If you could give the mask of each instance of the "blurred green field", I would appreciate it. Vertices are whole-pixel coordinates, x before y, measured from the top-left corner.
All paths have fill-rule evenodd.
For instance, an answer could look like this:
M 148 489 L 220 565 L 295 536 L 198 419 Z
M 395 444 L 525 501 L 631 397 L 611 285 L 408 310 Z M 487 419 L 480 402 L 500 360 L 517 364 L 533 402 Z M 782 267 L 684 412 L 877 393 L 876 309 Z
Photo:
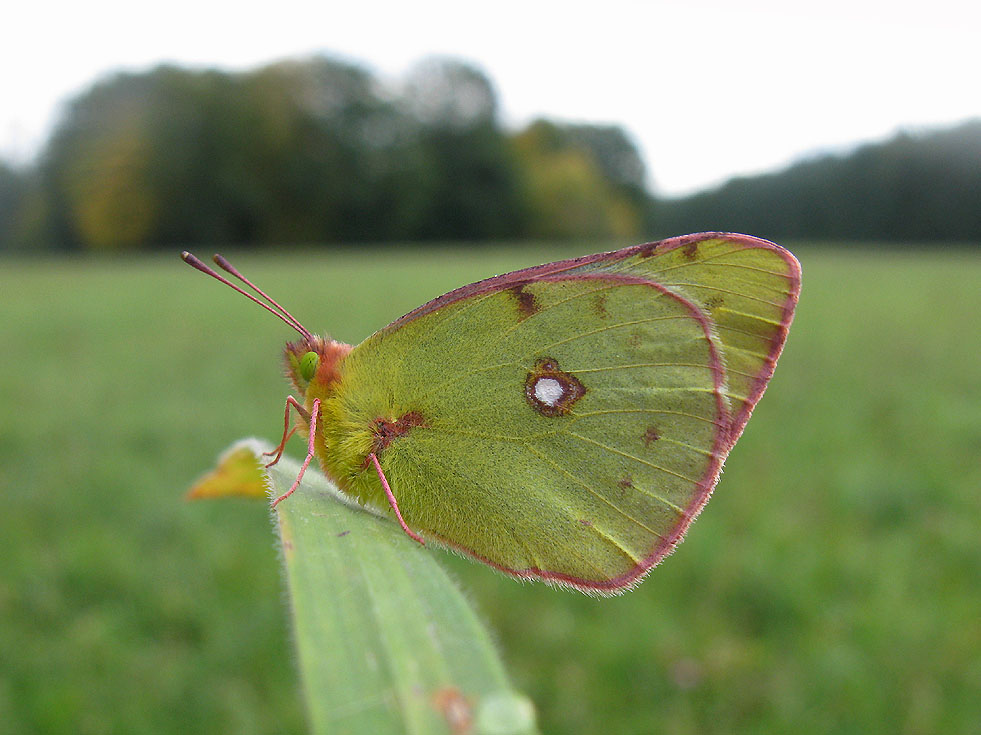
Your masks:
M 634 592 L 604 601 L 507 579 L 486 568 L 441 554 L 494 631 L 516 684 L 535 699 L 545 733 L 969 733 L 981 722 L 981 263 L 976 251 L 908 253 L 832 250 L 802 244 L 803 292 L 799 312 L 777 374 L 730 459 L 715 496 L 680 548 Z M 0 733 L 301 733 L 305 728 L 269 514 L 261 503 L 239 501 L 184 503 L 181 494 L 230 442 L 245 435 L 279 437 L 285 391 L 278 351 L 291 332 L 265 312 L 183 265 L 174 257 L 109 260 L 0 261 L 0 494 Z M 572 253 L 526 246 L 483 250 L 336 250 L 232 258 L 312 329 L 352 343 L 442 291 L 494 273 Z

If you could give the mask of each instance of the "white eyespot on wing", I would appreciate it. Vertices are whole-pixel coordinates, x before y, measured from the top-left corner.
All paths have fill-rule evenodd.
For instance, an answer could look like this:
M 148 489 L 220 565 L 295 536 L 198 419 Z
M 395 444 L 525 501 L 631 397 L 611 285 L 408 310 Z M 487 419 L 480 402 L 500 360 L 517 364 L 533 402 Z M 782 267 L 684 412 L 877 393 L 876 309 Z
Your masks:
M 542 377 L 536 381 L 534 388 L 534 394 L 536 399 L 541 403 L 550 407 L 555 407 L 564 394 L 564 389 L 561 383 L 557 379 L 549 377 Z
M 561 371 L 555 358 L 543 357 L 536 361 L 534 367 L 526 376 L 524 387 L 525 398 L 531 407 L 540 414 L 549 418 L 567 415 L 572 407 L 586 392 L 586 388 L 573 374 Z

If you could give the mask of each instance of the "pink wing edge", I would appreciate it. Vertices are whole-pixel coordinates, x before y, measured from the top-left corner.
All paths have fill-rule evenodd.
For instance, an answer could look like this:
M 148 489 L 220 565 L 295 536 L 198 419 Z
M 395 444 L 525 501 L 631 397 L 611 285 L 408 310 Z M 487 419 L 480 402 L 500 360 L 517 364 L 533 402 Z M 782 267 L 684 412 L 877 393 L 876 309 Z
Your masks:
M 748 235 L 722 232 L 703 232 L 535 266 L 492 277 L 461 287 L 429 301 L 388 325 L 382 331 L 394 330 L 406 323 L 460 300 L 502 290 L 535 280 L 561 280 L 565 272 L 597 262 L 622 260 L 638 255 L 650 257 L 706 240 L 720 239 L 747 248 L 760 248 L 774 251 L 787 263 L 788 297 L 783 307 L 781 321 L 761 370 L 754 380 L 752 392 L 737 415 L 730 416 L 723 397 L 725 369 L 712 341 L 710 349 L 717 405 L 726 425 L 717 431 L 711 461 L 683 515 L 667 535 L 661 538 L 650 554 L 628 572 L 607 580 L 589 580 L 537 568 L 511 569 L 486 558 L 462 545 L 432 534 L 427 534 L 438 543 L 494 568 L 507 575 L 523 580 L 540 579 L 548 584 L 576 589 L 588 594 L 615 595 L 636 587 L 651 569 L 673 552 L 708 501 L 720 477 L 724 461 L 745 427 L 755 406 L 765 391 L 783 349 L 799 296 L 801 281 L 801 265 L 790 252 L 775 243 Z M 606 277 L 633 283 L 643 282 L 651 285 L 686 306 L 711 340 L 711 323 L 700 308 L 679 294 L 654 281 L 621 274 L 607 274 Z

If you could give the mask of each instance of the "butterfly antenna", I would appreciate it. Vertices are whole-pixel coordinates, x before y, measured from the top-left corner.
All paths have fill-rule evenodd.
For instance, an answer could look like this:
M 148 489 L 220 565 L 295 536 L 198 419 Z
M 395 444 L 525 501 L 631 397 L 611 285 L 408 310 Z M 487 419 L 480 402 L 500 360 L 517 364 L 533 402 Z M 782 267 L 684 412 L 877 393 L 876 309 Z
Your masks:
M 310 333 L 302 326 L 298 320 L 294 317 L 283 307 L 237 270 L 229 261 L 219 254 L 215 254 L 213 257 L 214 262 L 221 268 L 244 283 L 265 299 L 283 315 L 302 333 L 309 337 Z
M 182 260 L 189 265 L 228 286 L 276 316 L 308 340 L 313 340 L 312 334 L 294 317 L 281 306 L 243 276 L 225 259 L 219 255 L 215 254 L 215 262 L 223 269 L 246 284 L 269 302 L 272 306 L 260 300 L 218 273 L 195 256 L 187 251 L 183 251 L 181 255 Z

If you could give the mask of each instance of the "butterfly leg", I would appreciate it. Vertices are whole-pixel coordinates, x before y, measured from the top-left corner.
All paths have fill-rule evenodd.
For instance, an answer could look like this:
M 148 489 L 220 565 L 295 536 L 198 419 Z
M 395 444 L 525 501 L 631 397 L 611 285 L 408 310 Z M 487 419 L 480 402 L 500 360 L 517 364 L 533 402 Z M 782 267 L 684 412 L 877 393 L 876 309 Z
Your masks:
M 410 537 L 422 545 L 425 545 L 424 540 L 417 534 L 410 529 L 404 520 L 399 509 L 397 502 L 384 474 L 375 453 L 369 453 L 368 456 L 373 463 L 389 502 L 396 516 L 403 531 Z
M 271 507 L 274 507 L 283 500 L 290 496 L 298 487 L 304 474 L 315 454 L 315 449 L 316 427 L 319 414 L 320 403 L 319 399 L 315 399 L 313 402 L 309 425 L 310 425 L 308 440 L 308 451 L 304 461 L 296 478 L 289 490 L 274 500 Z
M 275 458 L 264 467 L 268 468 L 278 463 L 282 456 L 286 443 L 296 433 L 296 426 L 290 428 L 289 424 L 290 410 L 293 406 L 302 416 L 307 413 L 305 410 L 292 395 L 287 396 L 284 414 L 284 427 L 282 439 L 278 446 L 271 451 L 263 453 L 263 456 L 271 456 L 275 453 Z

